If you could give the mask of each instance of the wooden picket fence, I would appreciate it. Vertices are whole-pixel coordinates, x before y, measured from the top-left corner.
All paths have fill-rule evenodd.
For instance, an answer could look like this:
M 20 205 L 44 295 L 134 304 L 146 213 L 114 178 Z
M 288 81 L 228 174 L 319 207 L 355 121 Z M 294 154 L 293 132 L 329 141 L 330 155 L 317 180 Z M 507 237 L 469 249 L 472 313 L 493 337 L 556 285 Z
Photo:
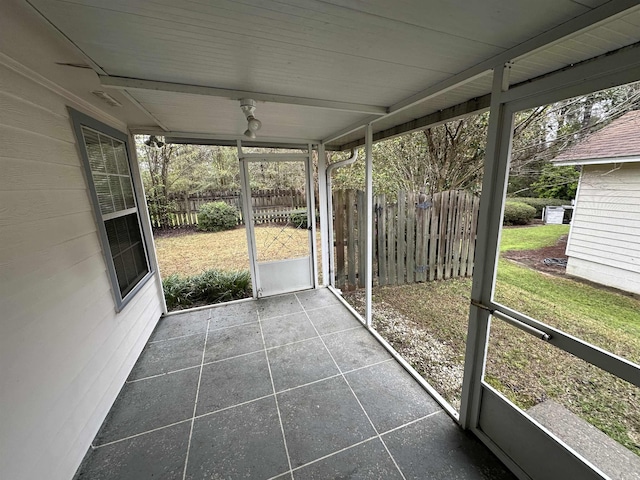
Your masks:
M 454 190 L 436 193 L 432 196 L 410 192 L 398 192 L 397 202 L 387 202 L 384 194 L 374 198 L 374 234 L 373 241 L 374 283 L 381 285 L 394 285 L 470 276 L 473 270 L 479 202 L 479 198 L 467 192 Z M 364 286 L 364 277 L 366 230 L 365 225 L 364 192 L 348 190 L 334 192 L 335 272 L 336 286 L 348 290 Z
M 238 220 L 239 225 L 245 224 L 242 214 L 242 204 L 243 198 L 240 191 L 209 191 L 189 194 L 174 194 L 169 196 L 168 200 L 173 207 L 163 220 L 154 205 L 153 199 L 147 198 L 153 228 L 180 228 L 197 226 L 197 210 L 206 203 L 218 201 L 222 201 L 237 208 L 239 213 Z M 255 223 L 272 223 L 281 224 L 287 222 L 292 211 L 306 208 L 306 199 L 305 192 L 293 189 L 289 190 L 272 190 L 258 190 L 252 192 L 252 203 Z

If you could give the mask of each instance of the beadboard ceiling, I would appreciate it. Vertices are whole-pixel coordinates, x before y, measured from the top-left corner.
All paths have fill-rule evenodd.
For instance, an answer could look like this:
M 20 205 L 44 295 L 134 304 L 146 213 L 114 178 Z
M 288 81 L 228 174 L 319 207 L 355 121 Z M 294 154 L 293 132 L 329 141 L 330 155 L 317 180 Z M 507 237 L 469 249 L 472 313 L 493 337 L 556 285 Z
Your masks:
M 370 111 L 398 111 L 374 123 L 376 132 L 490 93 L 492 77 L 488 68 L 465 81 L 429 95 L 426 100 L 405 108 L 402 102 L 566 23 L 613 3 L 626 5 L 617 15 L 552 44 L 514 58 L 510 82 L 517 83 L 640 41 L 640 9 L 635 2 L 607 2 L 603 0 L 366 0 L 28 0 L 30 5 L 82 52 L 83 56 L 98 74 L 108 77 L 166 82 L 185 91 L 173 91 L 165 85 L 121 87 L 116 91 L 145 114 L 129 127 L 152 130 L 163 129 L 172 134 L 213 138 L 240 138 L 247 125 L 237 100 L 249 92 L 259 96 L 255 115 L 264 123 L 257 139 L 291 141 L 320 141 L 377 116 Z M 339 146 L 362 137 L 362 131 L 352 131 L 331 142 Z M 212 87 L 208 92 L 188 92 L 189 86 Z

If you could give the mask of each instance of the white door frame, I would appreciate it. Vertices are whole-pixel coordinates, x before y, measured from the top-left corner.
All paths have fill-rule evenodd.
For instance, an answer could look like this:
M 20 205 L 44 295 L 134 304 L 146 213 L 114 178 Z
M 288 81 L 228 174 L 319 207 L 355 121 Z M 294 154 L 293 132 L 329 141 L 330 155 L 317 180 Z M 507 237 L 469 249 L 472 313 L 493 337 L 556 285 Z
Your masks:
M 240 139 L 237 143 L 240 167 L 242 194 L 242 207 L 248 246 L 248 252 L 252 282 L 253 297 L 257 298 L 311 288 L 317 288 L 318 284 L 316 260 L 316 227 L 312 164 L 313 147 L 309 143 L 307 153 L 273 153 L 265 154 L 243 153 Z M 309 250 L 309 257 L 259 263 L 258 260 L 254 218 L 253 212 L 248 163 L 260 161 L 274 162 L 299 161 L 304 162 L 305 170 L 305 187 L 308 228 Z M 289 273 L 290 285 L 275 285 L 266 278 L 285 271 Z

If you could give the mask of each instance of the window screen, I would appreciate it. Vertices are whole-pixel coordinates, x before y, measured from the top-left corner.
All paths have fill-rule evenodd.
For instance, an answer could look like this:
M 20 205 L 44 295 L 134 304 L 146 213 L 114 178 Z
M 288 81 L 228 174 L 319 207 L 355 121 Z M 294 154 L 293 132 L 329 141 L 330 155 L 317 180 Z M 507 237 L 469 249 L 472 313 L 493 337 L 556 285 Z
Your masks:
M 100 223 L 101 236 L 118 309 L 122 308 L 136 287 L 147 277 L 150 272 L 134 191 L 127 151 L 126 136 L 117 132 L 82 114 L 71 110 L 75 123 L 76 134 L 79 138 L 90 185 L 94 199 L 96 214 Z

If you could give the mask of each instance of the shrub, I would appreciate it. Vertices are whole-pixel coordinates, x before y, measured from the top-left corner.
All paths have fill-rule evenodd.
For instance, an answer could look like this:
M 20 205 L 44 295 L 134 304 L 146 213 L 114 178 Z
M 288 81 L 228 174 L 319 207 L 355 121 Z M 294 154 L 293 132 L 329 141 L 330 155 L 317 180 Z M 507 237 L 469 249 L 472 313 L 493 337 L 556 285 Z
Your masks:
M 507 203 L 511 202 L 515 202 L 524 203 L 535 208 L 536 212 L 536 217 L 541 218 L 544 207 L 549 206 L 561 206 L 570 203 L 569 201 L 560 199 L 550 198 L 521 197 L 515 197 L 507 199 Z
M 536 208 L 521 202 L 514 202 L 508 201 L 505 205 L 503 223 L 505 225 L 525 225 L 530 223 L 536 215 Z
M 213 269 L 194 276 L 181 277 L 175 274 L 163 279 L 163 288 L 168 310 L 177 310 L 197 306 L 217 303 L 244 298 L 251 296 L 251 278 L 248 271 L 224 271 Z
M 203 204 L 198 211 L 198 229 L 203 231 L 216 232 L 231 229 L 237 227 L 238 215 L 238 209 L 221 201 Z
M 307 213 L 306 209 L 299 209 L 297 210 L 293 210 L 290 215 L 290 222 L 294 228 L 308 228 L 308 222 Z
M 191 299 L 192 294 L 189 280 L 178 276 L 179 275 L 174 274 L 162 280 L 164 295 L 168 310 L 174 310 L 182 308 L 186 308 L 192 304 Z

